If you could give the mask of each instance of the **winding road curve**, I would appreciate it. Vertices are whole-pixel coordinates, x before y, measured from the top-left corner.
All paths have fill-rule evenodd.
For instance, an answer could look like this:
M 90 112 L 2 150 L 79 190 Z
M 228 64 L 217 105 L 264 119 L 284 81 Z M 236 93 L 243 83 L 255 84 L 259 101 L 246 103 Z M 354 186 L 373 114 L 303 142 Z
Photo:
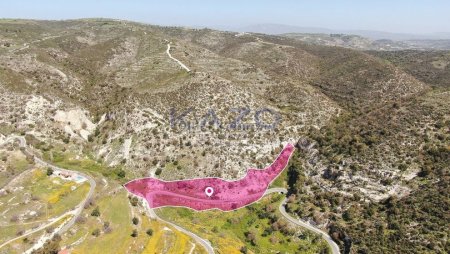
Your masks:
M 285 197 L 281 203 L 279 207 L 279 210 L 283 217 L 291 223 L 308 229 L 316 233 L 321 235 L 323 239 L 327 242 L 333 254 L 340 254 L 339 246 L 337 245 L 327 233 L 315 227 L 308 223 L 294 218 L 287 213 L 285 209 L 287 198 Z M 287 189 L 283 188 L 271 188 L 266 191 L 265 195 L 271 194 L 277 192 L 275 193 L 280 193 L 284 194 L 287 193 Z
M 79 175 L 87 179 L 90 185 L 90 189 L 85 199 L 77 206 L 76 211 L 72 219 L 60 229 L 58 233 L 61 234 L 68 230 L 74 224 L 76 220 L 81 214 L 83 210 L 84 206 L 92 197 L 94 193 L 96 185 L 96 183 L 94 179 L 88 175 L 80 172 L 76 171 L 69 170 L 58 167 L 46 162 L 35 156 L 34 157 L 35 161 L 48 167 L 52 168 L 53 170 L 57 170 L 65 172 Z
M 170 52 L 171 47 L 171 43 L 170 42 L 167 44 L 167 48 L 166 52 L 169 57 L 170 58 L 175 61 L 184 69 L 188 72 L 191 72 L 191 70 L 184 64 L 179 60 L 173 57 Z
M 338 246 L 331 238 L 328 234 L 321 230 L 307 223 L 300 220 L 297 220 L 289 215 L 285 210 L 285 206 L 287 198 L 285 197 L 280 205 L 279 210 L 283 217 L 289 222 L 301 227 L 303 227 L 316 233 L 321 235 L 323 239 L 327 242 L 333 254 L 341 254 Z M 173 223 L 160 218 L 148 204 L 147 201 L 139 197 L 143 202 L 148 214 L 151 218 L 155 218 L 172 226 L 178 230 L 190 236 L 197 241 L 200 245 L 204 247 L 208 254 L 215 254 L 214 249 L 209 241 L 204 239 L 193 233 Z M 270 188 L 263 194 L 266 196 L 275 193 L 286 194 L 288 189 L 282 188 Z
M 12 242 L 13 242 L 19 239 L 35 233 L 39 231 L 43 230 L 58 222 L 66 216 L 71 215 L 69 214 L 74 214 L 73 211 L 69 211 L 68 213 L 65 213 L 56 218 L 50 219 L 50 222 L 37 228 L 30 231 L 24 234 L 9 240 L 5 242 L 0 245 L 0 249 L 5 246 Z
M 36 162 L 50 168 L 54 170 L 58 170 L 63 172 L 68 173 L 79 175 L 87 179 L 90 185 L 90 189 L 86 197 L 80 204 L 76 206 L 74 210 L 70 212 L 74 216 L 64 226 L 55 233 L 61 234 L 68 230 L 75 223 L 77 218 L 79 217 L 83 210 L 84 206 L 89 200 L 93 196 L 96 185 L 95 180 L 90 176 L 81 172 L 64 169 L 56 166 L 44 161 L 36 156 L 31 152 L 27 150 L 27 146 L 25 138 L 20 136 L 10 136 L 0 145 L 10 142 L 14 140 L 19 140 L 19 147 L 23 148 L 24 152 L 32 156 Z M 56 221 L 52 221 L 51 223 L 44 225 L 31 233 L 36 232 L 49 226 Z M 8 242 L 1 245 L 0 248 L 2 247 L 12 241 L 8 241 Z M 61 216 L 65 216 L 68 214 L 64 214 Z
M 143 202 L 147 212 L 148 216 L 152 218 L 157 219 L 163 222 L 188 235 L 191 237 L 198 243 L 206 250 L 208 254 L 215 254 L 214 249 L 209 241 L 200 237 L 194 233 L 183 228 L 171 222 L 165 220 L 159 217 L 152 208 L 149 207 L 148 203 L 145 199 L 141 198 Z
M 46 162 L 34 155 L 28 150 L 25 138 L 20 136 L 9 136 L 2 145 L 13 140 L 18 140 L 20 147 L 25 149 L 26 152 L 33 156 L 36 162 L 56 170 L 62 171 L 68 173 L 77 174 L 87 179 L 90 185 L 90 189 L 88 194 L 84 200 L 78 205 L 72 213 L 74 215 L 71 220 L 67 223 L 56 233 L 61 234 L 69 229 L 75 222 L 82 212 L 84 206 L 93 195 L 96 185 L 95 180 L 90 176 L 81 172 L 64 169 Z M 321 235 L 323 239 L 327 242 L 330 247 L 333 254 L 340 254 L 339 247 L 331 238 L 327 233 L 307 223 L 292 217 L 285 211 L 286 200 L 286 196 L 281 203 L 279 209 L 280 213 L 291 223 L 308 229 L 316 233 Z M 149 207 L 147 202 L 144 201 L 145 206 L 148 214 L 151 218 L 155 218 L 170 225 L 176 229 L 190 236 L 200 244 L 210 254 L 214 254 L 214 249 L 209 241 L 204 239 L 193 233 L 171 222 L 162 219 Z M 284 194 L 288 191 L 284 188 L 270 188 L 264 194 L 264 196 L 276 193 Z M 55 221 L 53 221 L 29 233 L 31 234 L 43 229 L 55 223 Z M 0 248 L 4 246 L 15 239 L 13 239 L 0 245 Z M 168 53 L 170 57 L 170 44 L 168 44 Z M 64 214 L 65 217 L 68 214 Z
M 306 222 L 296 219 L 292 217 L 286 212 L 285 207 L 287 198 L 285 197 L 280 205 L 279 210 L 283 217 L 291 223 L 308 229 L 316 233 L 321 235 L 323 239 L 327 242 L 333 254 L 341 254 L 338 246 L 327 233 L 317 228 Z M 174 227 L 180 231 L 191 236 L 193 238 L 205 248 L 209 254 L 214 254 L 214 250 L 209 241 L 201 238 L 195 234 L 185 229 L 170 222 L 164 220 L 157 216 L 153 209 L 149 207 L 147 202 L 143 201 L 146 205 L 150 217 L 156 218 Z M 175 61 L 184 69 L 188 72 L 192 71 L 179 60 L 173 57 L 170 52 L 171 47 L 171 43 L 168 41 L 166 53 L 170 58 Z M 263 196 L 269 195 L 273 193 L 287 193 L 287 190 L 284 188 L 273 188 L 266 190 Z
M 93 178 L 86 174 L 75 171 L 64 169 L 51 164 L 46 162 L 34 155 L 28 150 L 25 138 L 20 136 L 9 136 L 1 145 L 5 144 L 14 140 L 19 140 L 19 147 L 23 148 L 25 152 L 33 156 L 36 162 L 42 164 L 55 170 L 58 170 L 64 172 L 76 174 L 80 175 L 88 179 L 90 185 L 90 189 L 88 194 L 86 198 L 77 206 L 75 210 L 71 211 L 73 215 L 72 219 L 67 223 L 56 233 L 61 234 L 69 229 L 75 222 L 81 213 L 85 204 L 93 195 L 96 186 L 96 182 Z M 172 226 L 176 229 L 192 237 L 196 241 L 210 254 L 214 254 L 214 250 L 209 241 L 199 237 L 199 236 L 173 223 L 164 220 L 157 216 L 155 212 L 148 206 L 147 202 L 145 202 L 148 214 L 151 218 L 155 218 L 160 220 Z M 49 223 L 38 228 L 26 234 L 28 235 L 37 232 L 50 226 L 67 214 L 64 214 Z M 22 237 L 21 236 L 14 239 L 12 239 L 0 245 L 0 248 Z

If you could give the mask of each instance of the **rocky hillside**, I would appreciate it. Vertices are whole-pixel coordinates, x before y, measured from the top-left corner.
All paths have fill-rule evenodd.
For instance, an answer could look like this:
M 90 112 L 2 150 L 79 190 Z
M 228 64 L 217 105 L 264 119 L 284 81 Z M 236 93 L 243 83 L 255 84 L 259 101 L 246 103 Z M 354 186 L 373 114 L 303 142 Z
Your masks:
M 283 34 L 283 36 L 305 42 L 306 43 L 314 45 L 318 45 L 349 48 L 357 50 L 373 50 L 387 52 L 391 52 L 405 50 L 418 50 L 422 51 L 437 50 L 450 50 L 450 40 L 431 40 L 427 39 L 417 40 L 402 40 L 380 39 L 375 40 L 357 35 L 344 34 L 307 33 L 286 33 L 288 34 Z
M 15 133 L 28 136 L 45 152 L 63 146 L 63 152 L 73 156 L 93 158 L 114 170 L 118 167 L 125 169 L 127 179 L 154 175 L 166 180 L 212 176 L 235 179 L 243 176 L 249 167 L 265 167 L 285 143 L 305 136 L 309 144 L 298 158 L 305 190 L 293 189 L 296 204 L 323 194 L 314 188 L 326 190 L 326 195 L 342 197 L 338 203 L 326 202 L 310 205 L 311 210 L 301 212 L 295 205 L 291 211 L 337 233 L 336 237 L 342 248 L 354 253 L 370 250 L 373 246 L 366 235 L 376 234 L 370 216 L 358 218 L 358 223 L 370 223 L 363 230 L 341 217 L 349 210 L 382 203 L 393 197 L 409 209 L 416 196 L 424 197 L 438 185 L 448 189 L 449 121 L 450 104 L 445 60 L 426 60 L 438 68 L 424 67 L 411 52 L 386 54 L 307 44 L 296 39 L 273 36 L 154 26 L 115 20 L 89 19 L 64 21 L 0 20 L 0 134 Z M 399 227 L 394 227 L 385 215 L 378 217 L 383 233 L 391 243 L 374 252 L 396 251 L 395 242 L 420 245 L 423 251 L 445 252 L 448 229 L 421 224 L 420 219 L 443 215 L 444 211 L 432 211 L 422 207 L 414 210 L 421 215 L 410 221 L 398 221 Z M 392 237 L 399 232 L 411 234 L 422 232 L 420 237 Z M 438 196 L 436 202 L 444 207 L 449 197 Z M 352 239 L 353 245 L 343 241 L 344 235 Z M 174 58 L 190 68 L 188 73 Z M 344 202 L 347 197 L 354 197 L 355 202 Z

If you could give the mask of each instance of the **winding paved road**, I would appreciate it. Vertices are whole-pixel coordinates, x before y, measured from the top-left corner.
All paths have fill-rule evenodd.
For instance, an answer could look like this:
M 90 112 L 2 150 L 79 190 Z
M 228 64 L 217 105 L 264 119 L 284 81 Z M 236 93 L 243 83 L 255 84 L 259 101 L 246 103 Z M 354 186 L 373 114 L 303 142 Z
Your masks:
M 93 196 L 96 185 L 95 180 L 90 176 L 81 172 L 64 169 L 56 166 L 44 161 L 35 155 L 27 149 L 26 139 L 21 136 L 10 136 L 4 141 L 2 145 L 6 143 L 10 142 L 14 140 L 19 140 L 19 146 L 24 149 L 24 153 L 26 153 L 34 157 L 35 162 L 50 168 L 54 170 L 58 170 L 63 172 L 81 176 L 88 180 L 90 185 L 90 189 L 86 197 L 79 205 L 75 207 L 74 211 L 72 212 L 73 216 L 71 220 L 62 227 L 57 233 L 61 234 L 68 230 L 75 222 L 82 212 L 84 206 L 88 201 Z M 43 228 L 47 227 L 49 224 L 43 226 Z M 49 223 L 53 224 L 54 222 Z M 40 230 L 36 230 L 36 232 Z
M 298 226 L 306 228 L 316 233 L 321 235 L 324 240 L 328 243 L 333 254 L 340 254 L 339 248 L 337 244 L 333 241 L 329 235 L 323 231 L 307 223 L 300 220 L 297 220 L 289 215 L 285 210 L 285 206 L 287 198 L 285 197 L 280 205 L 279 210 L 283 217 L 290 222 Z M 139 197 L 143 202 L 147 211 L 147 213 L 151 218 L 155 218 L 172 226 L 178 230 L 190 236 L 195 239 L 198 243 L 204 247 L 208 254 L 215 254 L 214 249 L 209 241 L 204 239 L 193 233 L 173 223 L 160 218 L 154 211 L 153 209 L 149 207 L 147 201 Z M 288 189 L 282 188 L 272 188 L 267 190 L 264 194 L 264 196 L 269 195 L 275 193 L 286 194 Z
M 68 215 L 73 214 L 73 211 L 69 211 L 69 212 L 63 214 L 56 218 L 51 219 L 50 222 L 37 228 L 30 231 L 22 235 L 16 237 L 5 242 L 0 245 L 0 249 L 5 246 L 12 242 L 13 242 L 19 239 L 35 233 L 37 232 L 45 229 L 56 223 Z
M 206 250 L 208 254 L 215 254 L 214 249 L 209 241 L 200 237 L 194 233 L 183 228 L 171 222 L 165 220 L 161 218 L 155 213 L 153 209 L 149 207 L 148 202 L 144 199 L 140 197 L 139 197 L 143 202 L 146 209 L 148 215 L 152 218 L 157 219 L 161 221 L 170 225 L 176 229 L 190 236 Z
M 36 156 L 31 152 L 27 150 L 27 146 L 25 138 L 20 136 L 9 136 L 1 145 L 15 140 L 19 140 L 19 146 L 24 149 L 25 152 L 33 156 L 36 162 L 51 168 L 57 170 L 68 173 L 76 174 L 80 175 L 84 177 L 88 180 L 90 185 L 90 189 L 88 194 L 86 198 L 77 206 L 75 210 L 71 212 L 74 215 L 71 220 L 62 227 L 57 233 L 61 234 L 69 229 L 75 222 L 81 213 L 85 204 L 93 195 L 96 186 L 96 182 L 93 178 L 86 174 L 75 171 L 64 169 L 51 164 L 44 161 Z M 164 220 L 157 216 L 152 209 L 149 208 L 147 202 L 145 202 L 147 210 L 150 217 L 158 219 L 172 226 L 176 229 L 190 236 L 202 246 L 210 254 L 214 254 L 214 250 L 209 241 L 199 237 L 199 236 L 173 223 Z M 38 228 L 26 234 L 28 235 L 37 232 L 53 224 L 60 219 L 61 216 L 65 216 L 68 214 L 64 214 L 49 223 Z M 22 237 L 21 236 L 14 239 L 8 241 L 0 245 L 0 248 Z
M 315 227 L 308 223 L 294 218 L 287 213 L 285 209 L 286 202 L 287 198 L 285 197 L 281 203 L 279 207 L 279 210 L 285 219 L 294 224 L 308 229 L 316 233 L 321 235 L 323 239 L 327 242 L 333 254 L 339 254 L 340 252 L 339 247 L 332 239 L 327 233 Z M 265 195 L 271 194 L 277 192 L 275 193 L 280 193 L 284 194 L 287 193 L 287 189 L 283 188 L 271 188 L 266 191 Z
M 74 215 L 71 220 L 60 229 L 57 233 L 61 234 L 70 228 L 75 222 L 80 215 L 86 202 L 92 197 L 96 186 L 95 180 L 87 174 L 61 168 L 46 162 L 34 155 L 29 150 L 28 152 L 25 138 L 20 136 L 11 136 L 6 139 L 4 143 L 10 142 L 10 141 L 15 139 L 19 141 L 19 146 L 25 149 L 26 152 L 33 156 L 36 162 L 56 170 L 62 171 L 68 173 L 80 175 L 87 179 L 90 185 L 90 189 L 86 198 L 78 205 L 73 213 Z M 291 223 L 308 229 L 316 233 L 321 235 L 323 239 L 327 242 L 330 247 L 333 254 L 338 254 L 340 253 L 338 245 L 334 242 L 328 234 L 321 230 L 307 223 L 292 217 L 285 211 L 286 200 L 286 196 L 281 203 L 279 209 L 280 213 Z M 149 217 L 158 219 L 170 225 L 176 229 L 190 236 L 202 246 L 204 247 L 208 254 L 214 254 L 214 249 L 209 241 L 204 239 L 193 233 L 171 222 L 162 219 L 149 207 L 147 202 L 145 200 L 144 203 Z M 264 194 L 264 196 L 276 193 L 280 193 L 284 194 L 288 191 L 284 188 L 270 188 Z M 32 233 L 36 232 L 55 223 L 51 222 L 33 231 Z M 1 245 L 0 248 L 14 240 L 14 239 Z M 169 57 L 170 43 L 168 45 L 168 51 Z
M 58 233 L 61 234 L 68 230 L 76 221 L 76 220 L 81 214 L 86 203 L 91 199 L 93 195 L 95 190 L 96 184 L 95 180 L 90 176 L 86 174 L 76 171 L 69 170 L 58 167 L 46 162 L 35 156 L 34 157 L 35 161 L 48 167 L 52 168 L 53 170 L 57 170 L 68 173 L 79 175 L 83 177 L 89 181 L 90 187 L 88 194 L 84 200 L 77 206 L 76 211 L 72 219 L 60 229 Z

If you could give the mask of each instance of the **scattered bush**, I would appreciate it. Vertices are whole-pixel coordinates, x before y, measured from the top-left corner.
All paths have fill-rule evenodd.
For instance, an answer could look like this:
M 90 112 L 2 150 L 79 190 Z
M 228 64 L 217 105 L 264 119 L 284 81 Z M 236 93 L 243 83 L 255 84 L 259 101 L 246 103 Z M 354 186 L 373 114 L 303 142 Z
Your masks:
M 92 212 L 91 211 L 91 216 L 98 217 L 99 217 L 101 213 L 100 212 L 98 205 L 97 208 L 96 206 Z
M 126 172 L 122 169 L 121 169 L 117 172 L 117 176 L 120 178 L 124 178 L 126 176 Z
M 54 171 L 52 168 L 48 167 L 46 171 L 47 176 L 49 176 L 53 175 Z
M 130 200 L 131 205 L 135 207 L 136 205 L 137 207 L 138 203 L 139 199 L 136 197 L 132 197 Z
M 97 228 L 93 230 L 92 235 L 96 237 L 98 237 L 99 236 L 101 232 L 100 229 Z

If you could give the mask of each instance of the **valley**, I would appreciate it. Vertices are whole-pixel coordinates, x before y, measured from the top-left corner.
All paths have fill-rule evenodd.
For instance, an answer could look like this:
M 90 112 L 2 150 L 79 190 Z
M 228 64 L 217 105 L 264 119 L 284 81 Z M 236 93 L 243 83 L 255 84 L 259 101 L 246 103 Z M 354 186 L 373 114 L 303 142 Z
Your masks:
M 113 19 L 89 19 L 54 21 L 1 19 L 0 27 L 0 143 L 5 145 L 0 148 L 0 214 L 4 219 L 0 226 L 0 253 L 21 253 L 32 248 L 66 250 L 72 253 L 266 253 L 267 249 L 284 253 L 448 253 L 448 191 L 450 120 L 448 50 L 416 51 L 412 50 L 386 51 L 347 48 L 333 45 L 319 45 L 286 36 L 158 26 Z M 197 212 L 184 208 L 169 207 L 150 209 L 143 200 L 129 194 L 123 185 L 135 179 L 152 178 L 167 182 L 201 178 L 218 178 L 228 181 L 244 178 L 249 168 L 267 168 L 286 143 L 293 140 L 296 148 L 284 171 L 274 181 L 260 201 L 235 211 L 225 212 L 214 210 Z

